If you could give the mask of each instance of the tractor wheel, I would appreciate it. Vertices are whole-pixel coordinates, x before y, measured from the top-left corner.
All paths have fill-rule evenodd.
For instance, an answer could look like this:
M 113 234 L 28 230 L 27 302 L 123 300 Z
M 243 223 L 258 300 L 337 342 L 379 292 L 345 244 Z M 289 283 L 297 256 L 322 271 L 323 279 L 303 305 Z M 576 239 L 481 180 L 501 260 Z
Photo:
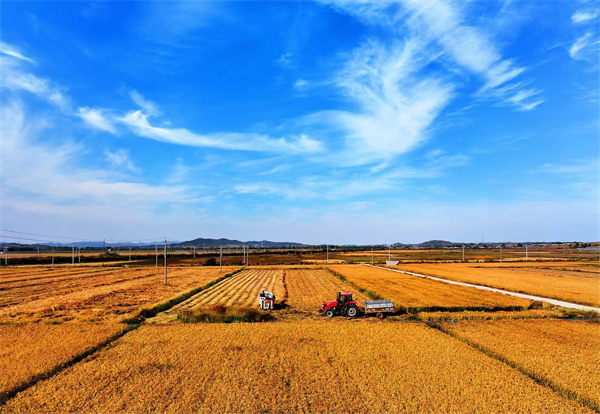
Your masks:
M 377 318 L 382 319 L 385 317 L 384 313 L 382 312 L 380 312 L 376 314 Z
M 356 317 L 358 313 L 358 310 L 356 306 L 351 305 L 346 308 L 346 316 L 351 317 Z
M 324 312 L 324 314 L 325 316 L 330 318 L 334 316 L 335 314 L 334 310 L 333 309 L 329 309 Z

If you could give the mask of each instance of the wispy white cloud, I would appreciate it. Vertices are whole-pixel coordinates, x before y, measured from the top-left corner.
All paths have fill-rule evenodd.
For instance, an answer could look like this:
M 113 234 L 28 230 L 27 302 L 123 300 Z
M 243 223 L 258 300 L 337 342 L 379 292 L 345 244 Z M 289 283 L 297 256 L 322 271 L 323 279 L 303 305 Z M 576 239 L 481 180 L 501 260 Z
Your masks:
M 19 204 L 19 200 L 26 200 L 30 208 L 38 204 L 47 206 L 52 210 L 69 209 L 79 206 L 101 206 L 109 211 L 115 211 L 122 208 L 131 211 L 149 210 L 160 205 L 167 205 L 171 203 L 195 203 L 198 198 L 187 186 L 155 185 L 125 181 L 119 179 L 106 170 L 83 167 L 79 164 L 86 149 L 76 143 L 64 143 L 57 145 L 46 145 L 38 137 L 48 129 L 49 125 L 39 122 L 27 115 L 24 106 L 17 101 L 5 102 L 0 109 L 4 121 L 0 124 L 3 141 L 2 161 L 3 173 L 1 178 L 4 206 Z M 109 151 L 104 154 L 113 162 L 125 168 L 135 168 L 127 153 L 121 150 L 114 152 Z
M 590 177 L 596 176 L 600 171 L 600 159 L 596 159 L 594 160 L 581 160 L 569 163 L 558 164 L 550 163 L 540 165 L 533 170 L 533 172 L 552 173 L 552 174 L 569 175 L 575 174 L 584 175 Z
M 281 55 L 277 61 L 278 64 L 283 67 L 289 67 L 292 63 L 292 53 L 290 53 L 289 52 Z
M 304 79 L 299 79 L 294 82 L 294 89 L 301 91 L 302 91 L 306 90 L 309 86 L 310 84 L 311 83 Z
M 125 149 L 119 149 L 112 151 L 108 148 L 103 152 L 106 158 L 112 166 L 119 168 L 123 168 L 132 172 L 137 172 L 139 171 L 133 162 L 130 157 L 129 151 Z
M 71 112 L 70 98 L 64 93 L 62 88 L 52 83 L 48 80 L 38 77 L 30 73 L 28 69 L 24 67 L 24 63 L 29 64 L 34 61 L 19 52 L 12 46 L 2 42 L 0 49 L 0 87 L 17 92 L 24 91 L 33 94 L 46 101 L 56 106 L 64 112 Z
M 466 24 L 466 4 L 445 0 L 422 1 L 418 0 L 402 0 L 381 2 L 359 1 L 348 2 L 334 0 L 326 2 L 371 24 L 390 27 L 397 32 L 399 36 L 406 37 L 406 26 L 411 36 L 418 39 L 424 47 L 430 43 L 440 48 L 440 52 L 430 48 L 429 53 L 435 58 L 453 63 L 463 70 L 480 76 L 485 82 L 478 96 L 501 100 L 508 105 L 514 105 L 520 110 L 526 107 L 533 108 L 541 103 L 534 104 L 513 99 L 511 93 L 500 93 L 498 88 L 512 81 L 527 69 L 517 66 L 513 60 L 503 58 L 491 35 L 485 29 Z M 403 21 L 407 25 L 400 25 Z
M 157 116 L 161 114 L 159 106 L 155 103 L 147 99 L 141 94 L 135 90 L 131 90 L 130 95 L 131 99 L 147 114 L 151 116 Z
M 538 98 L 534 99 L 529 98 L 536 97 L 540 94 L 540 90 L 530 89 L 526 89 L 528 90 L 521 89 L 511 96 L 505 99 L 516 107 L 521 111 L 528 111 L 533 109 L 545 101 L 543 99 Z
M 448 154 L 441 150 L 434 150 L 425 155 L 423 163 L 417 167 L 405 166 L 388 169 L 384 168 L 365 171 L 348 172 L 342 176 L 334 175 L 303 175 L 291 180 L 276 180 L 259 182 L 255 181 L 238 184 L 233 187 L 233 191 L 239 194 L 266 195 L 276 195 L 293 200 L 303 199 L 344 200 L 373 194 L 392 193 L 397 194 L 412 188 L 412 181 L 433 179 L 444 175 L 448 169 L 460 167 L 469 163 L 470 158 L 463 154 Z
M 598 17 L 598 11 L 584 10 L 579 10 L 574 13 L 571 17 L 572 22 L 576 24 L 585 23 Z
M 133 133 L 139 136 L 163 142 L 188 146 L 217 148 L 231 150 L 295 153 L 317 153 L 323 151 L 323 145 L 318 141 L 312 139 L 306 135 L 294 136 L 287 138 L 272 138 L 268 136 L 254 133 L 219 133 L 204 135 L 194 133 L 184 128 L 169 128 L 153 126 L 148 122 L 148 115 L 140 111 L 133 111 L 118 119 L 121 122 L 129 127 Z
M 96 108 L 82 107 L 78 107 L 78 116 L 82 118 L 88 125 L 94 128 L 110 132 L 114 134 L 118 134 L 112 121 L 110 116 L 105 116 L 106 110 Z
M 167 2 L 148 2 L 144 4 L 137 28 L 144 38 L 165 46 L 176 47 L 187 47 L 192 42 L 197 41 L 196 31 L 201 28 L 213 24 L 217 21 L 229 18 L 226 8 L 217 2 L 175 0 Z
M 583 50 L 591 44 L 591 40 L 593 36 L 593 32 L 588 32 L 583 35 L 577 38 L 574 42 L 569 49 L 569 54 L 571 58 L 576 59 L 581 59 Z
M 411 39 L 391 47 L 372 41 L 355 50 L 346 62 L 344 68 L 332 79 L 332 84 L 340 90 L 346 98 L 356 106 L 356 111 L 327 111 L 311 115 L 305 121 L 325 125 L 330 131 L 342 137 L 345 143 L 343 155 L 337 159 L 344 165 L 358 165 L 392 158 L 412 150 L 425 140 L 428 127 L 452 97 L 453 85 L 431 75 L 427 76 L 418 71 L 431 61 L 421 53 L 424 46 L 417 41 Z
M 2 42 L 0 42 L 0 54 L 2 54 L 16 58 L 31 63 L 35 63 L 33 59 L 30 58 L 25 56 L 16 48 L 12 45 Z

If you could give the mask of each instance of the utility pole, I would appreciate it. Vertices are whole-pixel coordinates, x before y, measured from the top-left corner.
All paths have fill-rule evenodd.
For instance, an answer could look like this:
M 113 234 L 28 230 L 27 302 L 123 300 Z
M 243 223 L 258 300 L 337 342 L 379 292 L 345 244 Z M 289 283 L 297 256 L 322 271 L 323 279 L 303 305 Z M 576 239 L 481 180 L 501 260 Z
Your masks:
M 129 261 L 131 261 L 131 246 L 129 249 Z
M 193 258 L 197 257 L 196 256 L 196 246 L 193 246 Z
M 103 250 L 105 254 L 106 252 L 106 243 L 104 238 L 103 240 Z
M 5 266 L 7 266 L 8 262 L 7 264 L 8 256 L 8 247 L 6 246 L 4 247 L 5 257 Z
M 39 256 L 40 250 L 39 246 L 38 248 L 37 246 L 37 256 Z
M 327 247 L 327 264 L 329 264 L 329 253 L 328 244 Z
M 500 245 L 500 262 L 502 262 L 502 245 Z
M 526 261 L 528 261 L 528 244 L 526 244 L 525 248 L 526 246 Z
M 78 251 L 78 262 L 80 265 L 81 261 L 81 249 L 79 246 Z
M 220 246 L 220 256 L 219 260 L 220 272 L 222 271 L 222 247 L 220 244 L 219 248 Z
M 73 245 L 72 250 L 72 267 L 74 267 L 74 258 L 75 248 Z
M 391 245 L 388 245 L 388 261 L 391 261 Z
M 463 243 L 462 250 L 462 261 L 465 261 L 465 247 Z
M 156 263 L 156 267 L 158 267 L 158 247 L 156 243 L 155 248 Z
M 164 255 L 164 285 L 167 285 L 167 240 L 165 237 Z
M 54 247 L 52 250 L 52 269 L 54 269 L 54 257 L 55 253 L 54 252 Z

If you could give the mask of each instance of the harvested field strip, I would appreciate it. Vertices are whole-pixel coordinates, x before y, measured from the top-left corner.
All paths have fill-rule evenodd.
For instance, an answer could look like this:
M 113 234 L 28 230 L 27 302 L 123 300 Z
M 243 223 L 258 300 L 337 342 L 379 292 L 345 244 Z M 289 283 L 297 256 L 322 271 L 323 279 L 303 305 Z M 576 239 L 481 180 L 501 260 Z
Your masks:
M 196 286 L 191 290 L 171 299 L 166 302 L 160 303 L 149 309 L 145 309 L 141 311 L 139 317 L 146 318 L 154 317 L 158 314 L 169 310 L 173 307 L 187 300 L 202 291 L 208 289 L 222 281 L 235 275 L 243 270 L 243 268 L 238 268 L 215 279 L 201 286 Z
M 56 291 L 65 290 L 74 287 L 95 287 L 151 276 L 157 273 L 156 271 L 151 271 L 140 269 L 134 269 L 138 272 L 116 272 L 114 271 L 96 272 L 89 274 L 84 272 L 80 274 L 64 276 L 50 279 L 48 278 L 29 280 L 18 282 L 14 282 L 5 287 L 0 288 L 1 291 L 10 291 L 10 292 L 34 288 L 42 289 L 46 290 L 50 288 Z M 110 276 L 111 278 L 105 277 Z
M 66 412 L 89 413 L 130 411 L 172 413 L 192 412 L 203 413 L 228 412 L 464 412 L 483 413 L 498 412 L 559 413 L 592 412 L 576 403 L 565 399 L 504 364 L 439 331 L 415 324 L 376 324 L 336 323 L 334 339 L 331 322 L 282 323 L 256 324 L 148 325 L 127 335 L 89 359 L 71 367 L 60 374 L 21 393 L 7 403 L 1 411 L 15 413 L 45 413 Z
M 600 370 L 600 325 L 596 322 L 588 322 L 553 320 L 523 320 L 519 321 L 463 322 L 442 325 L 443 329 L 456 336 L 496 355 L 542 383 L 546 383 L 565 397 L 579 401 L 600 413 Z
M 524 293 L 591 306 L 600 306 L 600 277 L 566 277 L 559 275 L 546 275 L 535 272 L 527 273 L 520 269 L 514 269 L 474 267 L 472 264 L 435 264 L 401 265 L 397 267 L 398 269 L 461 282 L 483 285 L 520 293 Z
M 321 269 L 308 269 L 306 270 L 290 270 L 286 271 L 286 281 L 288 289 L 288 305 L 299 310 L 308 311 L 319 312 L 323 302 L 335 300 L 337 292 L 344 291 L 349 291 L 353 293 L 354 300 L 358 302 L 361 307 L 367 297 L 347 284 L 337 279 L 326 271 Z
M 39 272 L 28 274 L 23 274 L 21 273 L 9 276 L 3 275 L 0 279 L 0 286 L 10 283 L 30 281 L 44 279 L 58 278 L 59 277 L 93 274 L 101 272 L 107 272 L 116 270 L 119 268 L 109 268 L 106 267 L 102 268 L 87 268 L 67 269 L 56 269 L 43 272 Z
M 256 306 L 258 295 L 261 290 L 269 290 L 274 293 L 279 300 L 284 296 L 282 276 L 282 271 L 276 270 L 264 270 L 248 269 L 204 291 L 178 306 L 173 312 L 185 309 L 191 309 L 213 305 L 219 303 L 229 306 Z
M 98 345 L 113 338 L 129 328 L 125 325 L 112 323 L 100 324 L 71 324 L 51 325 L 41 324 L 35 324 L 17 325 L 7 324 L 0 325 L 0 370 L 2 374 L 0 378 L 0 404 L 17 392 L 27 387 L 38 380 L 49 376 L 71 361 L 75 358 L 84 354 Z
M 524 310 L 530 305 L 530 301 L 497 293 L 482 291 L 468 287 L 452 286 L 444 283 L 381 269 L 364 266 L 346 265 L 348 266 L 330 266 L 331 269 L 345 276 L 348 280 L 365 289 L 376 292 L 384 297 L 395 301 L 397 307 L 402 307 L 410 313 L 441 311 L 453 311 L 476 310 L 486 311 L 505 310 Z

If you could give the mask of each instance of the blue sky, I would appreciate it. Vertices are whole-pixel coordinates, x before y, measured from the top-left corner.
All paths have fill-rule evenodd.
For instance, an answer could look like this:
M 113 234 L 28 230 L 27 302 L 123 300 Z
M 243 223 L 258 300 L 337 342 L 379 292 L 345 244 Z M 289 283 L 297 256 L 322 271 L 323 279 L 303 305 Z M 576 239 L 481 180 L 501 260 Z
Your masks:
M 344 2 L 335 0 L 318 2 L 2 2 L 0 43 L 2 140 L 2 229 L 89 239 L 142 240 L 165 238 L 183 240 L 199 237 L 284 240 L 311 243 L 361 243 L 418 242 L 434 238 L 461 241 L 598 240 L 599 84 L 599 4 L 591 1 L 436 1 Z

